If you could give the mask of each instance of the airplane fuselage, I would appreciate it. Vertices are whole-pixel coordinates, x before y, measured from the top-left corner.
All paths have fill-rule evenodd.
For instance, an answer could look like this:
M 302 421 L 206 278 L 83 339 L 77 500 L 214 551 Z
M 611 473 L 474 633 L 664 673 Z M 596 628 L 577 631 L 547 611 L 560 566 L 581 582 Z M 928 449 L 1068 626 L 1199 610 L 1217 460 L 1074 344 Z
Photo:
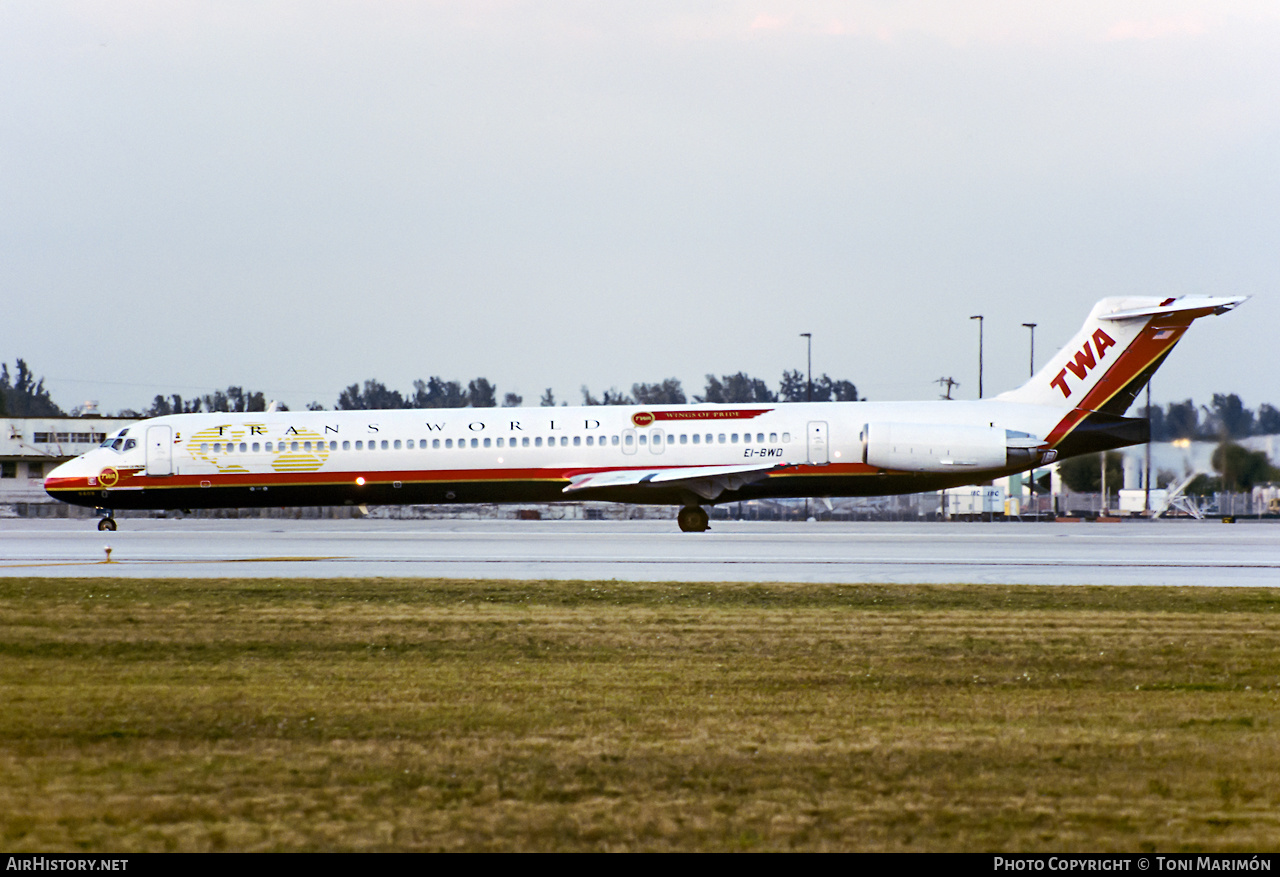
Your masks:
M 1040 464 L 1041 457 L 1026 457 L 1011 467 L 1004 455 L 996 466 L 982 466 L 961 458 L 942 471 L 899 470 L 868 461 L 867 426 L 882 423 L 978 427 L 1000 438 L 1008 431 L 1043 437 L 1062 417 L 1061 409 L 989 401 L 972 402 L 824 403 L 662 406 L 624 406 L 186 414 L 147 419 L 130 428 L 117 450 L 106 444 L 59 469 L 45 485 L 53 496 L 75 504 L 122 509 L 153 509 L 397 503 L 540 502 L 589 499 L 658 504 L 687 504 L 690 492 L 680 483 L 607 484 L 574 496 L 564 492 L 579 477 L 602 472 L 680 470 L 696 476 L 698 470 L 751 465 L 768 468 L 759 479 L 702 502 L 793 496 L 856 496 L 925 491 L 981 481 Z

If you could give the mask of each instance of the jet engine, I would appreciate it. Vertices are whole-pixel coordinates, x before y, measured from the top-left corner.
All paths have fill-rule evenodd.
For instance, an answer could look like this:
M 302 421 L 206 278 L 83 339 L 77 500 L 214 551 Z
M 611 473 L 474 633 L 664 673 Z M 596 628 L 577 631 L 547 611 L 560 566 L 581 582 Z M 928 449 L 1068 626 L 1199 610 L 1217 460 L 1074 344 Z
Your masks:
M 1050 460 L 1054 452 L 1043 450 L 1043 441 L 1032 435 L 998 427 L 915 423 L 873 423 L 864 426 L 860 436 L 863 446 L 863 462 L 879 469 L 924 472 L 953 472 L 963 470 L 985 470 L 1037 465 Z

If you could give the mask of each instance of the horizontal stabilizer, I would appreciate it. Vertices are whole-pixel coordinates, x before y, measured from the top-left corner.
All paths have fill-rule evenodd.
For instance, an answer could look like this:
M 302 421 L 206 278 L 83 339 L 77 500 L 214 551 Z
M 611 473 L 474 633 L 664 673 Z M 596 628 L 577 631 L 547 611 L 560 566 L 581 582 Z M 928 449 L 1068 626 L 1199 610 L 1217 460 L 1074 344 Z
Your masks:
M 1185 296 L 1160 305 L 1120 310 L 1110 313 L 1098 315 L 1100 320 L 1117 321 L 1192 311 L 1202 311 L 1197 316 L 1212 314 L 1219 315 L 1232 309 L 1247 300 L 1247 297 L 1219 297 Z

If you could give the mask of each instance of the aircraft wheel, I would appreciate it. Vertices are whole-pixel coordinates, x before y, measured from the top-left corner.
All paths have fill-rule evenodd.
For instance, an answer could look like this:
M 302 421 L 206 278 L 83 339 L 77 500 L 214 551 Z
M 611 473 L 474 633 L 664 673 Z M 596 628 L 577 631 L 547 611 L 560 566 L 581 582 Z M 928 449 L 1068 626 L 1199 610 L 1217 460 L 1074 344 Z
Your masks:
M 117 523 L 113 518 L 109 517 L 100 519 L 97 526 L 99 531 L 117 531 Z
M 697 506 L 683 507 L 678 514 L 678 523 L 682 532 L 702 532 L 709 529 L 709 516 L 705 510 Z

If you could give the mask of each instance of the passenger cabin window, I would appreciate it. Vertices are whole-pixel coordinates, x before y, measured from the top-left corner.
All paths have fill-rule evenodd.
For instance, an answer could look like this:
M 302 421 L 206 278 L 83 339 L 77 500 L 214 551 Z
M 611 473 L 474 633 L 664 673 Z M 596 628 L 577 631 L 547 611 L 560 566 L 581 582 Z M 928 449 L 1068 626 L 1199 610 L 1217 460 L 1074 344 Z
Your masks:
M 647 434 L 641 433 L 638 437 L 639 445 L 647 445 Z
M 491 447 L 491 439 L 487 437 L 483 439 L 483 447 L 487 448 Z
M 535 447 L 543 447 L 543 438 L 540 436 L 536 437 L 534 441 Z
M 785 443 L 790 442 L 791 438 L 789 433 L 785 432 L 782 435 L 782 441 Z
M 440 439 L 433 439 L 432 444 L 433 449 L 440 449 Z
M 521 447 L 530 447 L 530 438 L 526 436 L 527 437 L 522 437 L 521 442 Z

